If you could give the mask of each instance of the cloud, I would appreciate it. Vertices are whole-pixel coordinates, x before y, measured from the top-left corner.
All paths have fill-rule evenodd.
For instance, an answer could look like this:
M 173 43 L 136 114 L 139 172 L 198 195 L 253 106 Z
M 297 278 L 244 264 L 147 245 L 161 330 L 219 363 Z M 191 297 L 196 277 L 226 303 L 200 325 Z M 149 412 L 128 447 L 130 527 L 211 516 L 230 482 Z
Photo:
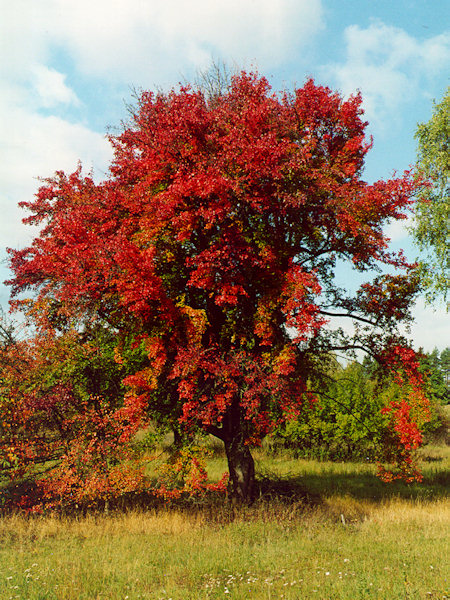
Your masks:
M 188 3 L 183 0 L 104 0 L 68 2 L 64 0 L 15 0 L 6 7 L 0 32 L 3 41 L 2 54 L 11 58 L 5 70 L 11 75 L 26 71 L 29 64 L 47 64 L 54 54 L 62 50 L 70 55 L 78 71 L 91 76 L 138 85 L 164 84 L 168 78 L 179 77 L 183 70 L 190 67 L 207 67 L 213 57 L 237 62 L 254 61 L 262 68 L 269 68 L 280 63 L 287 55 L 307 45 L 323 25 L 322 0 L 192 0 Z
M 127 78 L 135 83 L 137 79 L 148 84 L 148 76 L 156 77 L 162 68 L 170 73 L 187 65 L 207 66 L 213 56 L 234 60 L 255 60 L 262 66 L 272 66 L 279 63 L 285 56 L 288 48 L 292 50 L 307 44 L 322 25 L 322 9 L 320 0 L 230 0 L 226 2 L 215 0 L 192 0 L 188 2 L 177 0 L 154 0 L 143 2 L 124 0 L 109 1 L 98 0 L 93 4 L 87 0 L 71 4 L 73 12 L 66 10 L 67 2 L 59 0 L 58 4 L 63 7 L 60 31 L 64 31 L 64 40 L 71 48 L 82 70 L 109 78 Z
M 49 15 L 45 9 L 45 5 L 49 3 L 45 0 L 41 3 L 36 3 L 29 0 L 16 0 L 12 2 L 2 2 L 2 17 L 0 21 L 0 76 L 16 81 L 23 81 L 28 78 L 33 65 L 46 61 L 49 57 L 51 36 L 49 30 L 48 19 Z M 40 10 L 41 5 L 45 10 Z
M 346 59 L 341 63 L 335 63 L 324 68 L 324 74 L 334 79 L 343 93 L 347 95 L 358 89 L 362 91 L 366 115 L 378 128 L 382 128 L 388 114 L 390 114 L 419 94 L 421 82 L 428 77 L 446 69 L 450 58 L 450 35 L 443 34 L 421 41 L 411 36 L 402 29 L 376 21 L 367 28 L 351 25 L 345 29 Z
M 419 300 L 411 310 L 414 321 L 409 327 L 401 326 L 399 328 L 400 333 L 407 339 L 411 341 L 413 348 L 417 351 L 421 348 L 426 352 L 432 352 L 436 347 L 440 352 L 449 346 L 448 340 L 450 339 L 450 316 L 443 305 L 438 305 L 433 307 L 425 304 L 424 300 Z M 337 317 L 330 319 L 330 325 L 326 328 L 333 329 L 340 327 L 348 336 L 353 336 L 355 332 L 351 319 L 346 318 Z M 358 352 L 359 359 L 363 357 L 363 353 Z
M 412 226 L 412 218 L 410 215 L 407 219 L 401 220 L 393 220 L 386 226 L 385 231 L 385 235 L 393 242 L 398 242 L 407 239 L 410 235 L 408 228 Z
M 48 108 L 53 107 L 59 104 L 70 104 L 79 105 L 80 102 L 73 90 L 68 87 L 65 82 L 67 76 L 43 65 L 37 65 L 32 68 L 33 80 L 33 87 L 39 98 L 39 104 L 43 107 Z
M 87 169 L 93 168 L 98 177 L 106 170 L 112 154 L 111 148 L 105 137 L 80 124 L 72 123 L 54 115 L 47 116 L 31 112 L 23 107 L 8 108 L 8 113 L 0 104 L 0 112 L 8 115 L 0 132 L 0 147 L 7 148 L 7 152 L 3 152 L 0 164 L 0 186 L 2 190 L 0 201 L 0 208 L 7 217 L 0 220 L 0 242 L 2 247 L 9 246 L 18 247 L 29 237 L 28 230 L 21 223 L 21 219 L 24 215 L 17 205 L 21 200 L 31 200 L 39 185 L 37 177 L 47 177 L 52 175 L 57 168 L 71 172 L 76 169 L 79 159 Z
M 423 300 L 419 300 L 413 310 L 413 315 L 415 319 L 415 323 L 411 326 L 411 330 L 410 334 L 406 333 L 409 338 L 413 340 L 413 345 L 416 350 L 423 348 L 425 352 L 430 352 L 436 347 L 441 351 L 449 346 L 450 332 L 450 316 L 443 305 L 432 307 L 425 304 Z

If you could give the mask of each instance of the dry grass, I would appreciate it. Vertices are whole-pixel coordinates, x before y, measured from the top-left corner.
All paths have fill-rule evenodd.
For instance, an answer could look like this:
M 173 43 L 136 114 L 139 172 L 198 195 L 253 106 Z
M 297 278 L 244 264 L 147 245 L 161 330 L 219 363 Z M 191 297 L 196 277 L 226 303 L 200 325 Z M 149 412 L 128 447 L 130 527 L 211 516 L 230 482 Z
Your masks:
M 235 512 L 225 507 L 216 515 L 179 509 L 121 514 L 89 516 L 78 519 L 6 517 L 0 523 L 0 597 L 5 599 L 100 600 L 247 598 L 350 600 L 372 598 L 388 600 L 426 598 L 445 599 L 448 586 L 445 560 L 449 549 L 446 531 L 450 523 L 450 507 L 448 501 L 412 501 L 392 499 L 382 503 L 341 496 L 327 499 L 322 505 L 314 507 L 276 503 L 258 505 Z

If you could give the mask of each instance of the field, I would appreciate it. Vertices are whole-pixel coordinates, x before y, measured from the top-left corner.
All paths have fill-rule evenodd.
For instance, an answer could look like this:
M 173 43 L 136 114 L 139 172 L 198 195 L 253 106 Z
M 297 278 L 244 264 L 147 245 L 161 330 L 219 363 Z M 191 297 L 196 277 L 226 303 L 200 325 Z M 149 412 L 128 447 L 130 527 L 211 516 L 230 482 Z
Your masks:
M 423 469 L 425 477 L 423 484 L 384 484 L 375 478 L 371 464 L 331 463 L 259 456 L 258 467 L 265 492 L 251 507 L 234 508 L 222 500 L 194 506 L 188 505 L 67 517 L 8 515 L 0 519 L 0 599 L 71 600 L 205 599 L 209 598 L 252 599 L 377 599 L 390 600 L 450 598 L 449 546 L 450 504 L 445 494 L 450 453 L 446 447 L 425 449 Z M 218 456 L 209 463 L 211 477 L 218 477 L 225 467 L 224 460 Z

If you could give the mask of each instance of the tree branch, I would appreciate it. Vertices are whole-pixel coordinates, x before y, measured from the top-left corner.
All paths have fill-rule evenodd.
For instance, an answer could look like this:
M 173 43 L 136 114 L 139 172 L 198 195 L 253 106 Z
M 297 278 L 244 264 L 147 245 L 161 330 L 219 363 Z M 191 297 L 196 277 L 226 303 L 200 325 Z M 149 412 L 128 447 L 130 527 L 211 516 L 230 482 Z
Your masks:
M 224 441 L 224 433 L 222 429 L 218 427 L 213 425 L 210 425 L 205 427 L 205 431 L 223 441 Z
M 377 323 L 363 317 L 357 316 L 351 313 L 331 313 L 327 311 L 320 310 L 319 313 L 327 316 L 338 317 L 348 317 L 359 321 L 364 322 L 372 326 L 378 326 Z

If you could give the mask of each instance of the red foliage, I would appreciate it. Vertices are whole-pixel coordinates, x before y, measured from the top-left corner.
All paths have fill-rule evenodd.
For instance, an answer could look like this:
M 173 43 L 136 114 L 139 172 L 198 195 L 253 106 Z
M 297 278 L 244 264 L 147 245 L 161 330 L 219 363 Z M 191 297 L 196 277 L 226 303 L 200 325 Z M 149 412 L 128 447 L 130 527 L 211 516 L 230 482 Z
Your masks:
M 381 411 L 388 416 L 391 423 L 392 441 L 387 450 L 387 455 L 396 468 L 387 468 L 381 464 L 378 465 L 378 471 L 381 478 L 387 482 L 397 479 L 403 479 L 407 481 L 421 480 L 422 476 L 415 463 L 413 452 L 421 445 L 423 440 L 421 431 L 421 427 L 430 420 L 430 407 L 429 402 L 424 392 L 424 383 L 422 375 L 419 371 L 419 363 L 416 353 L 410 348 L 393 343 L 384 350 L 380 360 L 394 375 L 394 381 L 398 383 L 403 393 L 403 397 L 399 400 L 393 400 Z
M 218 483 L 207 483 L 208 479 L 205 460 L 206 452 L 200 447 L 186 447 L 179 450 L 170 461 L 164 464 L 160 469 L 158 475 L 158 481 L 156 487 L 151 491 L 155 496 L 167 500 L 174 500 L 187 495 L 191 497 L 202 497 L 209 493 L 216 492 L 225 493 L 228 480 L 228 473 L 224 474 Z

